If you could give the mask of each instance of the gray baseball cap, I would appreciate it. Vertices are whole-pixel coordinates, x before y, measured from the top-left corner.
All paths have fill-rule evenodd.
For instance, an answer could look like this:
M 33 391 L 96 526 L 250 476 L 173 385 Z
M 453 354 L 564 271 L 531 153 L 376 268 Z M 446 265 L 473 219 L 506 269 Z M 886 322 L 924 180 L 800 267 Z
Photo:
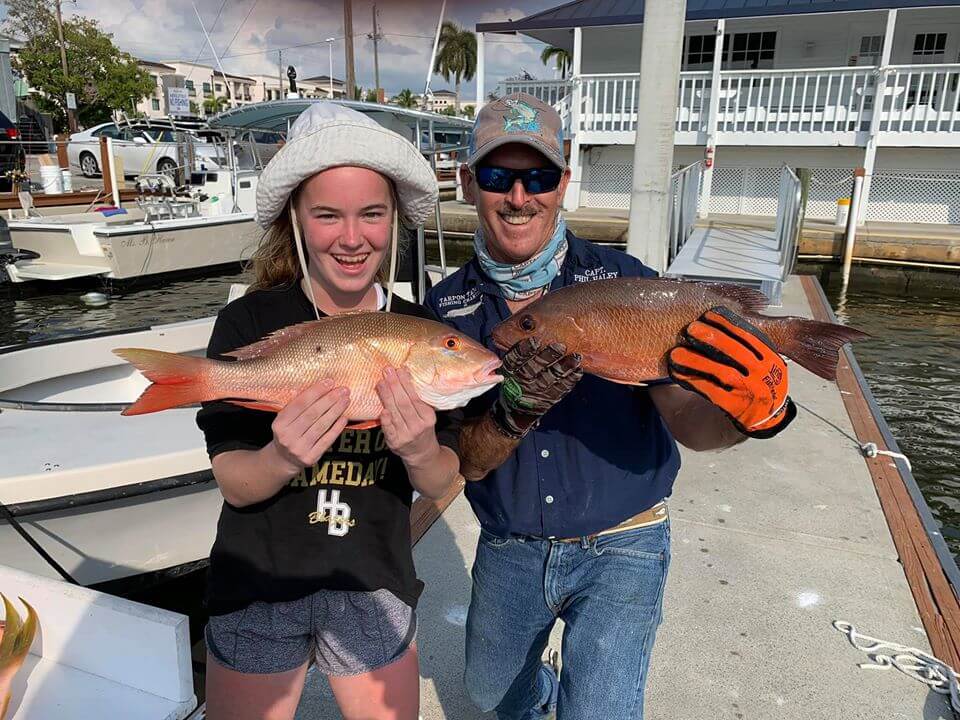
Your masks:
M 566 168 L 562 120 L 554 108 L 531 95 L 523 93 L 515 93 L 486 104 L 479 112 L 475 121 L 467 159 L 468 167 L 473 168 L 487 154 L 498 147 L 510 143 L 520 143 L 530 146 L 543 154 L 560 169 Z

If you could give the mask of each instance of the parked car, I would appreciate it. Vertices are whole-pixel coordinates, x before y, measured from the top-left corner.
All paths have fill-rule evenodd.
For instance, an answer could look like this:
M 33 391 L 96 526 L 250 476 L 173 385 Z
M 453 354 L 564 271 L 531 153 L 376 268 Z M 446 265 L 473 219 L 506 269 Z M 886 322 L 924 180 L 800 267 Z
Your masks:
M 170 174 L 177 166 L 177 150 L 174 126 L 155 123 L 135 123 L 120 126 L 116 123 L 105 123 L 71 135 L 68 145 L 68 158 L 71 166 L 79 169 L 85 177 L 94 177 L 101 174 L 99 145 L 101 136 L 114 138 L 114 152 L 121 159 L 125 175 L 132 176 L 157 172 Z M 193 131 L 181 130 L 188 142 L 192 142 L 196 165 L 195 170 L 217 170 L 223 166 L 223 150 L 212 143 L 202 141 Z
M 11 192 L 13 188 L 13 182 L 6 174 L 14 170 L 23 170 L 25 166 L 25 156 L 18 127 L 0 111 L 0 152 L 0 192 Z

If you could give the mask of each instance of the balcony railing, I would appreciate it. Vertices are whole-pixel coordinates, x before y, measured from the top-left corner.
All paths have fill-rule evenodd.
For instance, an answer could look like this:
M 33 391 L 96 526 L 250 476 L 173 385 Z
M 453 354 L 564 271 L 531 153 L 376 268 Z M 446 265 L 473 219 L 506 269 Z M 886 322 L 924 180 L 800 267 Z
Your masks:
M 939 134 L 960 131 L 960 65 L 891 66 L 885 69 L 858 67 L 741 71 L 722 71 L 715 129 L 729 142 L 739 135 L 742 143 L 763 134 L 771 134 L 768 142 L 782 142 L 785 136 L 816 138 L 827 144 L 864 144 L 870 130 L 875 110 L 880 111 L 876 131 L 894 136 L 905 134 Z M 558 108 L 570 133 L 581 132 L 599 142 L 606 135 L 635 132 L 637 116 L 640 109 L 639 74 L 594 74 L 581 76 L 574 81 L 505 81 L 500 92 L 527 92 Z M 713 83 L 711 72 L 681 72 L 675 128 L 685 142 L 702 143 L 709 128 L 709 109 Z M 573 82 L 580 82 L 580 108 L 578 128 L 572 127 Z M 877 103 L 877 92 L 882 76 L 885 81 L 882 101 Z

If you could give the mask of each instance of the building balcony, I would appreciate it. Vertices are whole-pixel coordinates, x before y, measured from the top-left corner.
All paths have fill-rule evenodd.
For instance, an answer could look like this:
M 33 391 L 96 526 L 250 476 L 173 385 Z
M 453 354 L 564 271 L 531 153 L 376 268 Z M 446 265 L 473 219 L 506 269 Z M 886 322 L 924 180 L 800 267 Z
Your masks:
M 865 146 L 873 129 L 883 146 L 934 147 L 960 147 L 960 64 L 894 65 L 881 69 L 873 67 L 848 67 L 720 72 L 719 95 L 715 119 L 709 113 L 713 79 L 711 71 L 682 72 L 678 89 L 675 142 L 679 145 L 704 145 L 713 124 L 717 145 L 772 145 Z M 585 145 L 634 144 L 639 106 L 639 73 L 631 74 L 585 74 L 571 80 L 503 80 L 499 93 L 526 92 L 554 106 L 562 116 L 566 133 Z M 877 103 L 878 89 L 882 84 L 883 98 Z

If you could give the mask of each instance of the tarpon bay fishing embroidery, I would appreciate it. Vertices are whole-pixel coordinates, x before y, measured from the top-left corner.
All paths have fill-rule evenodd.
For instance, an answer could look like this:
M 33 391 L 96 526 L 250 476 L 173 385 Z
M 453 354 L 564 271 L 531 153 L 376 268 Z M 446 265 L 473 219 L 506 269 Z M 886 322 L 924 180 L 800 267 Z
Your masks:
M 535 109 L 525 102 L 520 100 L 506 99 L 505 102 L 510 109 L 510 112 L 504 116 L 504 132 L 530 132 L 537 133 L 541 131 L 541 125 L 539 119 L 539 111 Z

